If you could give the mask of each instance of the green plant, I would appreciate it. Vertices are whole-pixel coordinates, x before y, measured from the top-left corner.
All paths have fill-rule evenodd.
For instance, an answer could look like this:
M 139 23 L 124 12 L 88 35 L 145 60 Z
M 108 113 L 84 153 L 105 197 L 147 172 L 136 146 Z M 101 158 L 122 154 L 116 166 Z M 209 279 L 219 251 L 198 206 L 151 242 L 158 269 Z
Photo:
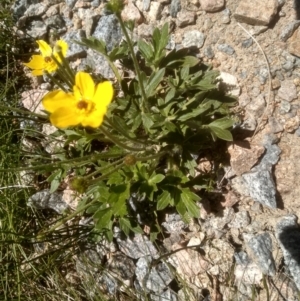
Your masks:
M 100 231 L 106 231 L 108 238 L 112 239 L 112 227 L 117 223 L 128 236 L 130 231 L 141 232 L 136 212 L 129 205 L 131 199 L 143 204 L 145 210 L 149 210 L 149 216 L 155 217 L 159 211 L 169 206 L 174 207 L 186 222 L 193 217 L 200 217 L 197 203 L 200 199 L 194 188 L 204 189 L 208 186 L 203 175 L 196 174 L 197 156 L 200 151 L 211 149 L 218 138 L 229 141 L 233 140 L 230 130 L 234 122 L 229 109 L 235 104 L 235 99 L 220 92 L 217 87 L 218 72 L 201 63 L 198 58 L 185 48 L 168 52 L 165 49 L 169 40 L 169 28 L 167 23 L 160 29 L 156 28 L 150 41 L 139 40 L 133 43 L 129 36 L 130 32 L 133 28 L 132 22 L 124 23 L 120 17 L 121 3 L 117 0 L 109 3 L 108 7 L 114 12 L 120 23 L 125 39 L 121 44 L 108 52 L 104 42 L 93 38 L 76 41 L 102 54 L 108 61 L 117 79 L 115 99 L 111 104 L 100 128 L 96 129 L 79 127 L 61 129 L 50 135 L 48 139 L 61 137 L 64 141 L 64 147 L 55 151 L 52 157 L 56 159 L 50 164 L 38 161 L 27 169 L 40 170 L 49 175 L 48 180 L 51 184 L 51 191 L 55 191 L 66 174 L 72 174 L 71 186 L 80 193 L 84 194 L 76 211 L 65 217 L 52 228 L 50 233 L 64 222 L 82 212 L 93 215 L 96 229 Z M 60 77 L 48 74 L 59 87 L 66 89 L 64 82 L 72 89 L 72 73 L 66 61 L 62 56 L 62 64 L 57 61 Z M 126 76 L 121 76 L 115 65 L 116 60 L 120 61 Z

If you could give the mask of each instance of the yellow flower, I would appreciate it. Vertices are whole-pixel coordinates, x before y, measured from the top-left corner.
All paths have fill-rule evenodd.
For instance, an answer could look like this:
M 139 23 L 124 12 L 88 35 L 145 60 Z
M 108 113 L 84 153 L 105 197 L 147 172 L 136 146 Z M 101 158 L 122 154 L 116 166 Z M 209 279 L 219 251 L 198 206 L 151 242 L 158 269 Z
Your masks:
M 23 64 L 31 69 L 33 69 L 32 74 L 36 76 L 41 75 L 43 75 L 43 72 L 46 71 L 50 73 L 54 72 L 58 67 L 52 57 L 53 56 L 60 62 L 62 61 L 61 60 L 59 56 L 58 51 L 61 51 L 62 55 L 65 57 L 67 52 L 68 46 L 68 45 L 65 41 L 61 40 L 56 41 L 56 43 L 53 49 L 46 42 L 42 40 L 36 40 L 37 44 L 38 44 L 41 55 L 33 55 L 31 60 L 29 63 L 25 63 Z
M 102 82 L 95 86 L 94 81 L 88 73 L 82 72 L 77 72 L 75 79 L 75 85 L 73 88 L 73 93 L 67 93 L 61 90 L 56 90 L 48 93 L 42 100 L 43 105 L 50 114 L 50 120 L 53 125 L 59 128 L 65 128 L 71 126 L 75 126 L 80 124 L 85 127 L 88 126 L 95 128 L 99 127 L 102 124 L 105 113 L 106 114 L 108 105 L 111 103 L 113 96 L 113 89 L 112 84 L 108 81 Z

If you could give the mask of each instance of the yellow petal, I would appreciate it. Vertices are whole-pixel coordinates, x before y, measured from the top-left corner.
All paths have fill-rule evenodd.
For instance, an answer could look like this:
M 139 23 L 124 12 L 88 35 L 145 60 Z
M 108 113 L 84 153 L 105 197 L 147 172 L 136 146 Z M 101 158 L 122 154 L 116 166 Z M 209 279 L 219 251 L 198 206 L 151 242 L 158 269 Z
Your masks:
M 64 57 L 65 57 L 68 49 L 68 44 L 63 40 L 59 40 L 55 42 L 57 43 L 54 45 L 59 47 L 61 52 Z M 57 52 L 55 48 L 54 53 L 55 54 Z
M 47 93 L 42 100 L 42 103 L 46 111 L 52 113 L 58 110 L 59 108 L 64 107 L 74 107 L 74 109 L 76 105 L 76 101 L 74 97 L 71 93 L 65 93 L 64 91 L 58 90 L 54 90 L 54 91 Z
M 40 55 L 33 55 L 30 61 L 31 62 L 25 63 L 24 64 L 24 65 L 32 69 L 43 69 L 44 63 L 44 58 Z
M 74 98 L 77 100 L 75 101 L 79 101 L 83 99 L 81 93 L 81 92 L 77 86 L 73 86 L 73 90 Z
M 75 77 L 75 83 L 76 85 L 79 89 L 84 100 L 92 100 L 95 92 L 95 86 L 94 82 L 92 78 L 88 73 L 82 72 L 78 72 Z
M 44 71 L 43 73 L 43 69 L 34 69 L 36 70 L 32 70 L 32 75 L 35 76 L 39 76 L 43 75 Z
M 48 45 L 45 41 L 41 40 L 38 40 L 36 41 L 39 47 L 39 51 L 40 50 L 43 57 L 50 57 L 52 54 L 52 50 L 50 46 L 51 45 Z
M 74 106 L 67 107 L 63 106 L 65 107 L 58 108 L 55 112 L 51 114 L 50 119 L 51 123 L 55 126 L 59 128 L 66 128 L 70 126 L 74 126 L 80 124 L 82 117 L 77 112 Z
M 96 105 L 96 109 L 101 111 L 105 111 L 106 113 L 106 109 L 111 102 L 113 97 L 114 92 L 113 89 L 111 82 L 107 81 L 100 83 L 97 85 L 95 94 L 93 98 L 93 101 Z
M 96 113 L 91 113 L 87 116 L 81 121 L 82 126 L 86 127 L 88 126 L 93 128 L 97 128 L 102 124 L 105 113 L 103 114 L 98 114 L 95 112 Z

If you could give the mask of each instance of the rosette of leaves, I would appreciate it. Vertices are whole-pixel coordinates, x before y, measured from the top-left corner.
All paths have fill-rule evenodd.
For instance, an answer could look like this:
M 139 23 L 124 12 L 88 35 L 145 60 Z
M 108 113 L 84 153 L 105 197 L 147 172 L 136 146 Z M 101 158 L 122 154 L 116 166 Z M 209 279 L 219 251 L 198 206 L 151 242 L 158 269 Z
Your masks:
M 138 225 L 143 223 L 141 216 L 145 215 L 153 219 L 157 211 L 162 210 L 169 206 L 175 207 L 179 214 L 186 220 L 192 217 L 199 217 L 199 208 L 196 203 L 201 199 L 194 191 L 194 187 L 206 188 L 200 176 L 195 173 L 197 154 L 202 150 L 211 148 L 217 139 L 232 141 L 232 136 L 230 131 L 234 123 L 229 108 L 235 104 L 235 99 L 221 92 L 217 87 L 218 72 L 205 65 L 187 48 L 169 51 L 165 50 L 169 40 L 169 27 L 166 23 L 162 29 L 155 28 L 152 38 L 148 41 L 139 40 L 133 44 L 135 50 L 133 59 L 128 42 L 124 41 L 108 53 L 105 43 L 94 38 L 84 39 L 80 43 L 102 54 L 108 61 L 117 78 L 120 90 L 111 106 L 103 127 L 123 145 L 127 145 L 129 149 L 114 143 L 107 143 L 106 150 L 113 150 L 125 156 L 125 163 L 116 171 L 110 160 L 99 159 L 96 164 L 99 168 L 106 168 L 107 178 L 96 181 L 87 189 L 87 193 L 95 200 L 87 211 L 95 217 L 97 229 L 109 229 L 109 234 L 115 222 L 127 233 L 142 230 Z M 121 77 L 115 65 L 116 59 L 121 63 L 124 74 Z M 135 69 L 134 58 L 138 62 L 139 70 Z M 98 135 L 97 140 L 107 142 L 103 134 L 103 140 Z

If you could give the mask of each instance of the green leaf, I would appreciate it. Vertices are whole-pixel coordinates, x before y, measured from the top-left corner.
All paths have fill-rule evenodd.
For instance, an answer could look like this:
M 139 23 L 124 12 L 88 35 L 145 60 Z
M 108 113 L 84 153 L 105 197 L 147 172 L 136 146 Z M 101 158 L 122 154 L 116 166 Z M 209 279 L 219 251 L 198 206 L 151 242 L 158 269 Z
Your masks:
M 208 124 L 209 129 L 219 138 L 226 141 L 233 141 L 233 138 L 231 132 L 228 130 L 221 129 L 221 128 L 209 125 Z
M 195 203 L 196 200 L 200 200 L 200 197 L 193 193 L 187 188 L 183 188 L 182 191 L 181 198 L 187 210 L 191 216 L 198 218 L 200 217 L 200 209 Z
M 212 126 L 217 127 L 223 129 L 227 129 L 233 126 L 234 122 L 233 119 L 226 117 L 222 118 L 221 118 L 214 121 L 209 124 L 209 126 Z
M 142 54 L 147 61 L 149 61 L 153 56 L 153 49 L 151 45 L 150 45 L 146 42 L 142 40 L 139 40 L 137 43 L 139 49 Z
M 131 131 L 124 120 L 120 117 L 116 115 L 113 115 L 111 118 L 112 122 L 116 128 L 119 132 L 120 133 L 124 136 L 130 139 L 130 138 L 134 138 L 136 137 Z
M 163 191 L 163 193 L 159 196 L 158 197 L 157 206 L 157 210 L 162 210 L 167 207 L 170 203 L 171 196 L 169 192 L 167 191 Z
M 184 59 L 183 64 L 184 68 L 186 66 L 190 67 L 193 67 L 200 63 L 200 61 L 197 57 L 193 56 L 185 56 Z
M 159 42 L 159 51 L 163 50 L 167 45 L 169 40 L 169 27 L 168 23 L 165 23 L 161 30 L 161 34 Z
M 113 215 L 111 208 L 107 208 L 103 209 L 97 210 L 93 216 L 96 221 L 95 226 L 95 227 L 97 230 L 101 230 L 105 228 L 109 228 L 109 226 L 111 219 Z
M 47 181 L 50 182 L 51 182 L 50 190 L 50 194 L 51 193 L 55 192 L 58 188 L 61 182 L 62 172 L 62 170 L 58 170 L 53 173 L 53 174 L 48 177 Z
M 183 201 L 179 200 L 181 201 L 177 202 L 176 207 L 177 212 L 183 217 L 186 213 L 187 211 L 185 204 L 184 205 Z
M 164 76 L 165 72 L 165 68 L 161 68 L 158 72 L 153 72 L 148 81 L 146 86 L 145 91 L 148 97 L 150 97 L 155 94 L 155 90 L 162 80 Z
M 124 235 L 129 236 L 130 230 L 131 230 L 131 226 L 130 221 L 126 218 L 120 218 L 119 221 L 119 225 L 121 229 L 126 234 Z
M 151 116 L 151 114 L 145 113 L 143 114 L 142 115 L 142 121 L 145 128 L 146 128 L 149 132 L 151 127 L 154 123 L 150 116 Z
M 165 177 L 165 176 L 161 174 L 156 174 L 158 175 L 155 175 L 148 180 L 148 182 L 150 185 L 160 183 Z
M 180 72 L 181 79 L 184 81 L 188 79 L 189 73 L 189 68 L 190 67 L 186 66 L 182 68 Z
M 182 113 L 182 114 L 178 119 L 178 120 L 183 121 L 185 121 L 195 117 L 211 109 L 211 105 L 210 103 L 201 104 L 199 108 L 195 109 L 191 112 L 188 110 L 188 112 L 186 114 Z

